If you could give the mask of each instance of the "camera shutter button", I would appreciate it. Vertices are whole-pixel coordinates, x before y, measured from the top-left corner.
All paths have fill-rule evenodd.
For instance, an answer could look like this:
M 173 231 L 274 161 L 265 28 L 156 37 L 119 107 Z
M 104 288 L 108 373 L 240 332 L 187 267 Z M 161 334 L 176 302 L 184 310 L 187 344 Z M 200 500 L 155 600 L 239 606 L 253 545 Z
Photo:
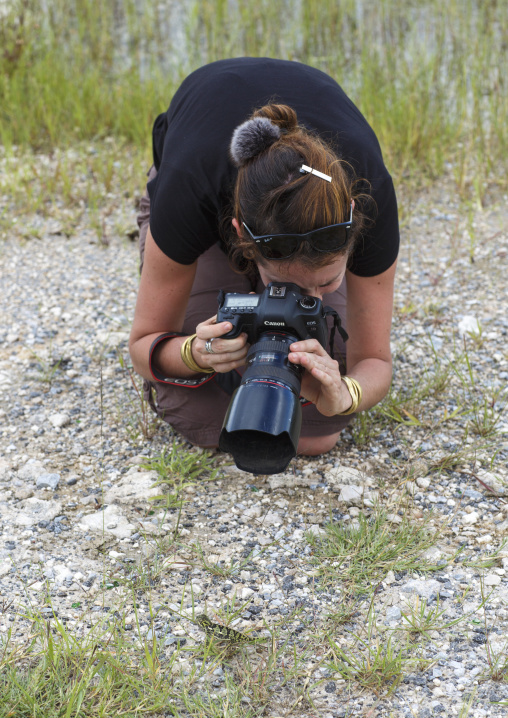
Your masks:
M 315 298 L 311 296 L 305 296 L 301 298 L 299 302 L 302 308 L 307 309 L 312 309 L 316 307 L 317 302 Z

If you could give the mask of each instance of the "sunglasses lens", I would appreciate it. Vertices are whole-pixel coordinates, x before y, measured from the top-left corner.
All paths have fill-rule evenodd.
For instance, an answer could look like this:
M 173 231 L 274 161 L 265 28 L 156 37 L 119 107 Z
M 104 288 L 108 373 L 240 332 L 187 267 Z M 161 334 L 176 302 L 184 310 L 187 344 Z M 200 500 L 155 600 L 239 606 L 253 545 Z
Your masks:
M 348 229 L 343 226 L 336 226 L 334 227 L 329 227 L 316 231 L 311 240 L 311 243 L 314 249 L 321 252 L 331 252 L 341 249 L 346 244 L 348 236 Z
M 297 238 L 291 237 L 280 237 L 278 238 L 273 238 L 268 242 L 260 244 L 261 255 L 268 259 L 282 259 L 287 258 L 294 254 L 298 246 L 298 242 Z

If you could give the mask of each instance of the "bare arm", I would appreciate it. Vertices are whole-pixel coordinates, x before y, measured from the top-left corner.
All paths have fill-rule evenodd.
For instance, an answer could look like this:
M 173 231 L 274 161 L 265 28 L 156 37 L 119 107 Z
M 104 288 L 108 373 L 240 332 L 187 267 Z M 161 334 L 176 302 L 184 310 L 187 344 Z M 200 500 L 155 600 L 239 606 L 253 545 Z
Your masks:
M 364 396 L 358 410 L 365 410 L 377 404 L 388 392 L 392 376 L 392 365 L 390 345 L 390 335 L 392 318 L 394 281 L 396 266 L 396 261 L 390 268 L 381 274 L 373 277 L 360 277 L 347 272 L 347 281 L 348 298 L 347 303 L 347 322 L 349 337 L 347 344 L 347 357 L 348 375 L 357 380 L 362 388 Z
M 129 342 L 129 349 L 135 371 L 147 379 L 152 379 L 148 359 L 151 345 L 156 338 L 165 332 L 181 332 L 188 302 L 196 271 L 196 263 L 189 265 L 183 265 L 172 260 L 161 251 L 154 241 L 149 229 L 146 240 L 144 264 L 139 287 L 134 319 Z M 212 318 L 196 327 L 197 338 L 192 345 L 192 353 L 197 364 L 205 369 L 213 368 L 217 371 L 224 372 L 243 364 L 246 351 L 244 337 L 233 340 L 223 340 L 214 343 L 215 355 L 206 354 L 204 347 L 207 339 L 219 337 L 231 328 L 231 326 L 215 325 Z M 158 346 L 154 358 L 157 369 L 167 376 L 178 377 L 190 377 L 195 375 L 181 360 L 180 349 L 186 337 L 177 337 Z

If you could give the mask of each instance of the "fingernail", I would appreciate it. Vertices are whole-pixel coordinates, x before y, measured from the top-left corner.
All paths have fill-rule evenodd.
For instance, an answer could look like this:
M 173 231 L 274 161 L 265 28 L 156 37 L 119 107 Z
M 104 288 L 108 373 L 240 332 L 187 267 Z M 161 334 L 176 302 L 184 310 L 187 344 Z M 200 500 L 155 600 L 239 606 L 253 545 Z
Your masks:
M 225 323 L 224 325 L 224 329 L 225 327 L 226 331 L 229 331 L 232 327 L 233 326 L 229 323 Z

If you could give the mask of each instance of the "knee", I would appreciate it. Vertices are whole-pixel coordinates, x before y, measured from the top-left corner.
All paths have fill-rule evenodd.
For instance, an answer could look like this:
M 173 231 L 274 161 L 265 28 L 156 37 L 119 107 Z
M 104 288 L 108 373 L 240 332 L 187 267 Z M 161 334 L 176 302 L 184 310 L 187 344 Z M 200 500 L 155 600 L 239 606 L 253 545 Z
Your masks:
M 339 438 L 340 432 L 326 436 L 314 437 L 301 437 L 298 444 L 297 454 L 302 455 L 313 456 L 325 453 L 327 453 L 333 449 Z

